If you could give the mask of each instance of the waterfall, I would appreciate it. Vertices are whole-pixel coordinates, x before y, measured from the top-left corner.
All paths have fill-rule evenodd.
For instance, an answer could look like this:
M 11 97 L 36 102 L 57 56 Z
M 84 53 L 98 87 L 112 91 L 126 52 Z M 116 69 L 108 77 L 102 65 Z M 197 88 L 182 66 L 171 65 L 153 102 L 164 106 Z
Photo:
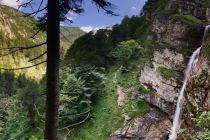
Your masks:
M 182 87 L 178 97 L 177 103 L 176 110 L 173 121 L 173 124 L 169 138 L 169 140 L 176 140 L 177 134 L 177 132 L 180 127 L 181 114 L 183 106 L 184 100 L 184 93 L 188 80 L 190 76 L 190 73 L 193 67 L 194 66 L 195 66 L 198 60 L 200 52 L 202 46 L 201 47 L 200 47 L 194 51 L 188 63 L 187 67 L 185 71 L 185 76 L 184 78 Z M 205 29 L 203 37 L 202 44 L 203 45 L 206 41 L 208 36 L 208 32 L 210 27 L 210 25 L 209 25 L 205 27 Z

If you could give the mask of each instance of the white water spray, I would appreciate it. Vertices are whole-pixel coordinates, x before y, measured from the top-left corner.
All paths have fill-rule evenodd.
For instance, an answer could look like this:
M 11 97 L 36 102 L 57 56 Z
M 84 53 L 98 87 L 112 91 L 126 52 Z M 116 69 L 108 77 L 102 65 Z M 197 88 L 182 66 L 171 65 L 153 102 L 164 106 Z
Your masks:
M 192 69 L 196 64 L 198 60 L 200 52 L 202 46 L 200 47 L 194 51 L 188 63 L 187 67 L 185 71 L 185 75 L 182 87 L 178 97 L 176 110 L 173 121 L 173 124 L 169 138 L 169 140 L 176 140 L 178 130 L 180 127 L 181 114 L 183 106 L 184 100 L 184 93 L 188 80 L 190 76 L 190 73 Z M 202 45 L 206 42 L 210 25 L 209 25 L 205 27 L 205 29 L 203 37 Z

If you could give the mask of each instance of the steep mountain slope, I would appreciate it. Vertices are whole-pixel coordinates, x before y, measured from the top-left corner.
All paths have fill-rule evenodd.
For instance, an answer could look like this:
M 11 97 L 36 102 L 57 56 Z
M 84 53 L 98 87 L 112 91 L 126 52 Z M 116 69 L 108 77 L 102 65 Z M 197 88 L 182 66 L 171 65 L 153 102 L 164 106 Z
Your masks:
M 1 68 L 15 68 L 24 67 L 32 65 L 41 61 L 29 62 L 28 61 L 33 58 L 37 56 L 41 53 L 44 52 L 45 48 L 44 46 L 31 50 L 24 50 L 15 52 L 16 49 L 2 49 L 3 48 L 24 47 L 32 46 L 33 45 L 43 43 L 45 40 L 45 34 L 42 32 L 36 37 L 33 40 L 31 37 L 36 31 L 37 30 L 33 28 L 36 27 L 36 22 L 33 18 L 27 17 L 22 13 L 17 11 L 16 9 L 10 8 L 5 6 L 1 6 L 0 8 L 1 18 L 0 25 L 1 43 L 0 48 L 1 48 L 1 52 L 2 58 L 1 56 L 0 64 Z M 44 73 L 45 73 L 44 66 L 44 65 L 35 68 L 31 68 L 26 70 L 16 72 L 17 74 L 24 73 L 32 78 L 41 78 Z
M 45 109 L 45 68 L 45 64 L 34 67 L 28 69 L 20 70 L 3 70 L 6 69 L 12 69 L 30 66 L 41 62 L 46 60 L 46 55 L 36 60 L 30 61 L 46 51 L 46 46 L 44 45 L 36 48 L 28 49 L 19 49 L 19 47 L 28 47 L 45 42 L 46 40 L 46 32 L 41 32 L 33 38 L 31 38 L 38 30 L 36 27 L 37 21 L 33 18 L 27 16 L 23 13 L 15 9 L 5 6 L 0 6 L 0 75 L 0 140 L 13 140 L 20 139 L 25 140 L 38 138 L 39 139 L 43 139 L 43 135 L 40 129 L 44 128 L 44 123 L 43 119 L 37 111 L 43 113 Z M 84 34 L 85 33 L 78 28 L 74 27 L 61 27 L 61 48 L 62 58 L 64 57 L 66 49 L 70 48 L 75 39 Z
M 16 47 L 29 47 L 38 44 L 40 44 L 46 41 L 46 36 L 45 32 L 41 32 L 33 38 L 32 37 L 38 30 L 36 26 L 37 23 L 35 19 L 25 15 L 25 14 L 15 9 L 5 6 L 0 6 L 0 16 L 1 14 L 0 21 L 0 53 L 1 57 L 0 62 L 0 68 L 12 69 L 15 68 L 25 67 L 29 66 L 45 61 L 46 57 L 45 56 L 39 59 L 34 61 L 29 61 L 34 58 L 45 52 L 46 48 L 45 45 L 35 48 L 27 50 L 28 49 L 17 51 Z M 65 55 L 66 51 L 71 45 L 75 39 L 84 34 L 85 33 L 78 28 L 74 27 L 61 27 L 61 48 L 62 58 Z M 38 79 L 42 78 L 45 73 L 45 64 L 28 69 L 15 71 L 16 74 L 24 74 L 28 77 Z M 2 49 L 4 48 L 10 48 L 8 49 Z

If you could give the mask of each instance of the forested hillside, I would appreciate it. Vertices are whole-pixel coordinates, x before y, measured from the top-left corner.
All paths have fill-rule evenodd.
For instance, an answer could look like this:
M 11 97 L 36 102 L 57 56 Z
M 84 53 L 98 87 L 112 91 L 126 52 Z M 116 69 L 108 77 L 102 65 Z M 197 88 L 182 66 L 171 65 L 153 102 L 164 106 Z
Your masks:
M 15 9 L 5 6 L 0 5 L 0 10 L 0 58 L 0 103 L 1 104 L 0 111 L 0 139 L 8 140 L 21 139 L 28 139 L 33 135 L 38 135 L 38 137 L 42 135 L 41 129 L 43 129 L 43 123 L 40 123 L 43 119 L 38 112 L 37 108 L 41 108 L 42 113 L 44 109 L 45 91 L 45 80 L 46 67 L 44 63 L 35 67 L 36 66 L 26 69 L 18 69 L 35 65 L 41 62 L 46 60 L 46 56 L 43 56 L 38 59 L 32 60 L 46 51 L 46 44 L 32 49 L 26 49 L 29 47 L 33 47 L 34 45 L 41 44 L 46 42 L 46 33 L 43 31 L 39 32 L 36 36 L 34 36 L 39 30 L 37 26 L 37 21 L 29 16 Z M 85 33 L 76 27 L 61 27 L 61 49 L 62 59 L 65 55 L 66 51 L 70 47 L 74 40 Z
M 201 46 L 200 53 L 193 57 L 197 58 L 191 63 L 192 67 L 186 88 L 183 103 L 183 112 L 180 122 L 180 128 L 178 131 L 178 139 L 183 140 L 210 140 L 210 84 L 209 80 L 210 74 L 209 65 L 210 39 L 209 34 L 210 8 L 208 0 L 148 0 L 139 14 L 131 17 L 125 16 L 120 24 L 113 25 L 111 29 L 101 29 L 96 32 L 85 33 L 76 27 L 62 27 L 60 36 L 61 44 L 61 56 L 60 79 L 61 93 L 59 106 L 59 138 L 65 140 L 151 140 L 165 140 L 169 138 L 170 132 L 173 125 L 173 119 L 180 90 L 183 84 L 183 78 L 186 74 L 185 69 L 192 54 Z M 45 65 L 41 65 L 30 69 L 15 71 L 2 70 L 0 77 L 0 139 L 7 140 L 42 140 L 43 138 L 46 92 L 45 81 Z M 7 54 L 0 59 L 0 68 L 15 68 L 29 66 L 40 62 L 46 59 L 45 56 L 33 61 L 27 62 L 41 54 L 39 53 L 45 51 L 45 45 L 30 50 L 21 49 L 17 51 L 11 52 L 3 48 L 10 48 L 19 46 L 23 47 L 41 43 L 46 39 L 45 32 L 42 32 L 33 38 L 29 38 L 37 31 L 36 26 L 36 20 L 24 15 L 16 10 L 1 5 L 0 12 L 3 18 L 0 17 L 0 38 L 1 40 L 0 45 L 1 55 Z

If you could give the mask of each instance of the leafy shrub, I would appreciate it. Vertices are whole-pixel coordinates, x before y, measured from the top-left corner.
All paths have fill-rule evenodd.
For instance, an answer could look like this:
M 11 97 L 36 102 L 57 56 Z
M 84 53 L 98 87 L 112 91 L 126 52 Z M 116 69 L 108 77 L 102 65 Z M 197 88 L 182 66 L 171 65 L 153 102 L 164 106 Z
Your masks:
M 128 61 L 129 60 L 133 58 L 136 58 L 140 56 L 140 53 L 142 48 L 138 42 L 134 40 L 127 40 L 129 41 L 124 41 L 120 43 L 119 43 L 118 47 L 113 50 L 110 54 L 110 56 L 114 58 L 118 61 L 124 64 L 126 64 Z
M 210 130 L 210 112 L 204 112 L 197 118 L 195 119 L 197 120 L 195 120 L 198 127 L 205 128 L 209 128 Z
M 196 133 L 195 132 L 194 138 L 197 140 L 210 140 L 210 111 L 208 112 L 204 111 L 206 112 L 202 112 L 196 119 L 195 117 L 195 122 L 197 126 L 200 130 Z

